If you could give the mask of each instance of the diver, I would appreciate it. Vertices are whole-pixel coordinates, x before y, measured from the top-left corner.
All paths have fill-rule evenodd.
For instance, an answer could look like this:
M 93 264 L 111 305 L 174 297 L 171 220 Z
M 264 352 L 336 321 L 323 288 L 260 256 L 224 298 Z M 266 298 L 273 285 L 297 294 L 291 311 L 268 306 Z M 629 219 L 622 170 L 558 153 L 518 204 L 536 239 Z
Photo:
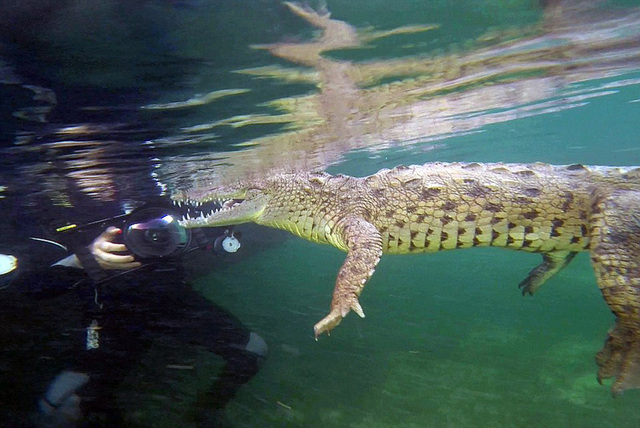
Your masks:
M 81 328 L 68 327 L 65 334 L 71 344 L 71 352 L 62 352 L 50 362 L 61 366 L 43 390 L 37 404 L 39 411 L 35 422 L 37 426 L 119 426 L 125 423 L 116 401 L 120 383 L 158 337 L 170 337 L 186 344 L 199 346 L 225 359 L 225 366 L 208 392 L 197 399 L 203 414 L 194 418 L 206 426 L 217 426 L 217 419 L 224 418 L 223 409 L 241 387 L 257 373 L 268 352 L 268 347 L 262 337 L 248 329 L 232 315 L 191 288 L 185 279 L 185 259 L 210 258 L 212 252 L 220 255 L 216 259 L 234 255 L 241 245 L 236 232 L 223 228 L 196 231 L 195 236 L 177 224 L 176 215 L 165 207 L 145 207 L 129 215 L 117 225 L 110 225 L 87 245 L 77 245 L 72 252 L 61 257 L 62 247 L 59 243 L 41 239 L 35 242 L 47 246 L 56 254 L 54 263 L 40 256 L 41 269 L 35 268 L 34 251 L 24 251 L 18 256 L 6 254 L 0 256 L 0 301 L 26 295 L 31 302 L 23 305 L 29 307 L 66 296 L 65 304 L 58 304 L 57 316 L 81 318 Z M 19 266 L 26 257 L 31 264 L 26 271 Z M 74 296 L 74 303 L 68 300 L 69 294 Z

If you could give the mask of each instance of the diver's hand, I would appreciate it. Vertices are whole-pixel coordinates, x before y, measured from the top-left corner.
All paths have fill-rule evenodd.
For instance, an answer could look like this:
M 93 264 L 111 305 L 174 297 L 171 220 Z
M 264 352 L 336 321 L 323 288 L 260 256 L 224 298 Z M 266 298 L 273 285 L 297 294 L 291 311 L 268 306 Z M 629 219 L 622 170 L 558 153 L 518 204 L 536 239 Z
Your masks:
M 122 233 L 121 229 L 110 226 L 98 237 L 90 244 L 89 249 L 91 253 L 102 269 L 108 270 L 126 270 L 140 267 L 141 263 L 135 260 L 131 254 L 115 254 L 128 251 L 124 244 L 115 243 L 116 237 Z

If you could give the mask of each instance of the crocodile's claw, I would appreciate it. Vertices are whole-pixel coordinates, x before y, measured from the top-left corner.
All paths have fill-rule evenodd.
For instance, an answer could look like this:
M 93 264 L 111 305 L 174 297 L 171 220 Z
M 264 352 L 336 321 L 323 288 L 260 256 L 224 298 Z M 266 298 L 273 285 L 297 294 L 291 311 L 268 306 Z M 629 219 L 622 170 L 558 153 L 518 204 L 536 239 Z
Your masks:
M 607 339 L 603 348 L 596 356 L 596 361 L 599 367 L 598 374 L 598 382 L 602 384 L 603 379 L 615 377 L 616 379 L 612 386 L 612 393 L 614 397 L 620 394 L 625 390 L 640 388 L 640 375 L 638 374 L 640 365 L 640 346 L 638 345 L 637 332 L 632 329 L 621 327 L 619 321 L 614 328 L 610 330 Z
M 325 332 L 329 334 L 332 329 L 339 325 L 343 318 L 352 310 L 362 318 L 366 317 L 363 310 L 357 299 L 352 302 L 334 306 L 329 314 L 320 321 L 314 326 L 314 330 L 316 341 L 318 336 Z
M 315 324 L 314 329 L 315 339 L 317 340 L 319 336 L 325 332 L 329 334 L 332 329 L 339 325 L 343 318 L 340 308 L 334 308 L 330 313 L 317 323 Z
M 350 304 L 347 309 L 343 309 L 343 318 L 350 311 L 348 310 L 353 310 L 356 314 L 362 318 L 366 317 L 365 316 L 363 309 L 358 300 L 356 300 Z

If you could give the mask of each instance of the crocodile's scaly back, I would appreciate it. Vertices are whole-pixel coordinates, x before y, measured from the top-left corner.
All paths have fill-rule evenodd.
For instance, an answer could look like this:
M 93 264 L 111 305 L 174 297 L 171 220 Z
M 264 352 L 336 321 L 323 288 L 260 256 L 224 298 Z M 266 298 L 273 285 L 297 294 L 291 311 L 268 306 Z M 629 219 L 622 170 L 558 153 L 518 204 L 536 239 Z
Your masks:
M 420 166 L 400 167 L 390 170 L 384 170 L 365 179 L 371 198 L 371 220 L 382 234 L 384 251 L 390 253 L 431 252 L 449 249 L 489 245 L 536 252 L 565 251 L 583 251 L 588 245 L 588 219 L 589 211 L 588 178 L 594 174 L 581 166 L 558 167 L 542 164 L 528 165 L 472 164 L 429 164 L 429 169 Z M 386 201 L 382 205 L 375 201 Z
M 599 286 L 617 321 L 597 359 L 600 379 L 614 377 L 613 393 L 640 386 L 640 169 L 636 167 L 586 167 L 581 165 L 555 166 L 544 164 L 431 163 L 419 166 L 399 167 L 362 178 L 322 173 L 282 174 L 261 180 L 189 195 L 190 199 L 208 200 L 214 198 L 231 199 L 222 210 L 197 219 L 187 219 L 182 223 L 188 227 L 230 225 L 249 221 L 286 230 L 311 241 L 331 244 L 348 253 L 338 274 L 330 313 L 313 327 L 317 336 L 336 327 L 351 309 L 364 317 L 358 298 L 383 253 L 402 254 L 484 246 L 495 246 L 540 253 L 543 260 L 520 284 L 524 294 L 532 294 L 546 281 L 563 268 L 581 251 L 590 251 Z

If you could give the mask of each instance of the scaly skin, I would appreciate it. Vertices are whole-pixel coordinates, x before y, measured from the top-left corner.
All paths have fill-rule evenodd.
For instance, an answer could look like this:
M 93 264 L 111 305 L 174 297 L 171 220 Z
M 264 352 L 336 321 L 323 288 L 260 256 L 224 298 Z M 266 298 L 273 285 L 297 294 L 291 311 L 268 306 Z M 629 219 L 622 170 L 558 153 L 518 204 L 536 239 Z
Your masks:
M 612 390 L 615 395 L 626 389 L 640 388 L 640 167 L 585 167 L 581 165 L 561 166 L 530 164 L 431 163 L 420 166 L 399 167 L 362 178 L 322 173 L 281 174 L 265 179 L 201 191 L 195 190 L 174 197 L 202 202 L 219 198 L 236 200 L 224 209 L 198 219 L 183 220 L 185 227 L 219 226 L 251 222 L 286 230 L 314 242 L 331 244 L 348 254 L 338 273 L 330 313 L 314 326 L 316 336 L 335 328 L 351 310 L 364 317 L 358 298 L 383 253 L 401 254 L 486 246 L 495 246 L 541 253 L 544 261 L 519 284 L 525 294 L 532 294 L 548 279 L 568 264 L 579 251 L 589 251 L 599 287 L 617 320 L 597 358 L 599 368 L 598 379 L 616 377 Z

